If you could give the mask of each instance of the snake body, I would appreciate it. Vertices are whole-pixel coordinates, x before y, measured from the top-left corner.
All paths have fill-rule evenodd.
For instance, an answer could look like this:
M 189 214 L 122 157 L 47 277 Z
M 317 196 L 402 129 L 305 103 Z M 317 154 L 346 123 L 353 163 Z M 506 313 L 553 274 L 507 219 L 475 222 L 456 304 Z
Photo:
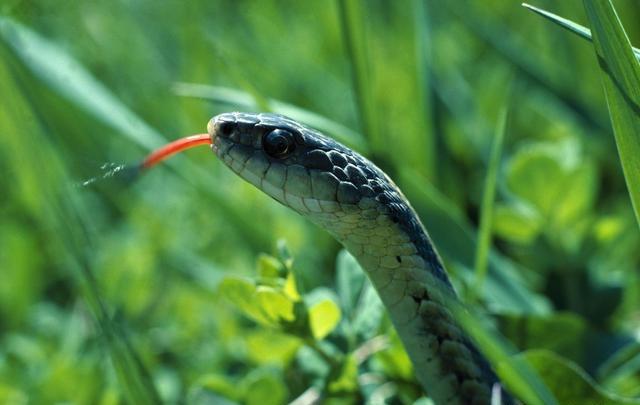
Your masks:
M 330 233 L 356 258 L 368 275 L 386 307 L 416 371 L 416 377 L 431 398 L 438 404 L 490 404 L 492 391 L 501 388 L 499 380 L 488 363 L 457 323 L 445 304 L 455 293 L 440 259 L 427 233 L 409 202 L 390 178 L 366 158 L 332 139 L 291 119 L 276 114 L 225 113 L 211 119 L 208 126 L 214 152 L 234 172 L 276 200 L 309 219 Z M 514 404 L 510 395 L 502 390 L 502 404 Z

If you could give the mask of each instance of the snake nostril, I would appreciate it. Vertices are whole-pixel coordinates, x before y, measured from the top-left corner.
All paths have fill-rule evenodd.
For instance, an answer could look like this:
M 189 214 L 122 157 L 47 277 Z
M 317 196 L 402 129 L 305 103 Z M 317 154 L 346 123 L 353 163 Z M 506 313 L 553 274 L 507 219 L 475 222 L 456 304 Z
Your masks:
M 232 122 L 224 121 L 218 124 L 218 130 L 221 135 L 225 136 L 229 136 L 233 133 L 235 125 Z

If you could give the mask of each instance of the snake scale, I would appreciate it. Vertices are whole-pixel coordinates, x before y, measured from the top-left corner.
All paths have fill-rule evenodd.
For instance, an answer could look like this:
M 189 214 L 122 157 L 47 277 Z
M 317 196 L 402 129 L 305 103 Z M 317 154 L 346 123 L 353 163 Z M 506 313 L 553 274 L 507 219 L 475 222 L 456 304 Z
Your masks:
M 438 404 L 490 404 L 492 391 L 501 389 L 502 404 L 514 404 L 514 399 L 501 388 L 500 382 L 487 361 L 457 323 L 443 301 L 456 296 L 441 260 L 419 218 L 400 190 L 385 173 L 364 157 L 332 139 L 287 117 L 264 113 L 225 113 L 212 118 L 207 126 L 214 152 L 235 173 L 274 199 L 309 219 L 330 233 L 355 257 L 367 274 L 382 300 L 413 364 L 417 379 L 428 394 Z

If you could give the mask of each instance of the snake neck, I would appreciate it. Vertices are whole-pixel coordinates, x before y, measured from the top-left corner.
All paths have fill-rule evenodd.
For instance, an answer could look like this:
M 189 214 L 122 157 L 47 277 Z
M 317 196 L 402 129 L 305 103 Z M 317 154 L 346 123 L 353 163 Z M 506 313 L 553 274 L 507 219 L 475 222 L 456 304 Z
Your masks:
M 414 365 L 417 379 L 437 404 L 490 404 L 492 389 L 499 381 L 489 364 L 461 329 L 444 303 L 448 299 L 455 299 L 455 292 L 448 278 L 441 260 L 414 210 L 393 183 L 387 183 L 377 195 L 361 199 L 356 208 L 342 205 L 334 212 L 313 214 L 311 219 L 332 234 L 356 258 L 368 275 L 389 312 L 390 317 Z M 513 401 L 506 392 L 502 392 L 502 403 L 510 405 Z

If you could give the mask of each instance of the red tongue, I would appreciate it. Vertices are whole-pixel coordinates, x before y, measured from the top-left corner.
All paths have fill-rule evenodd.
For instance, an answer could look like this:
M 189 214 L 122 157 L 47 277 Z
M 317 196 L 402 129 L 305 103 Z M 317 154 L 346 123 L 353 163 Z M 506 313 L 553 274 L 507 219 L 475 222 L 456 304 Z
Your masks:
M 198 134 L 185 137 L 174 141 L 150 153 L 143 161 L 140 166 L 141 169 L 149 169 L 162 161 L 175 154 L 196 146 L 203 145 L 210 145 L 212 142 L 209 134 Z

